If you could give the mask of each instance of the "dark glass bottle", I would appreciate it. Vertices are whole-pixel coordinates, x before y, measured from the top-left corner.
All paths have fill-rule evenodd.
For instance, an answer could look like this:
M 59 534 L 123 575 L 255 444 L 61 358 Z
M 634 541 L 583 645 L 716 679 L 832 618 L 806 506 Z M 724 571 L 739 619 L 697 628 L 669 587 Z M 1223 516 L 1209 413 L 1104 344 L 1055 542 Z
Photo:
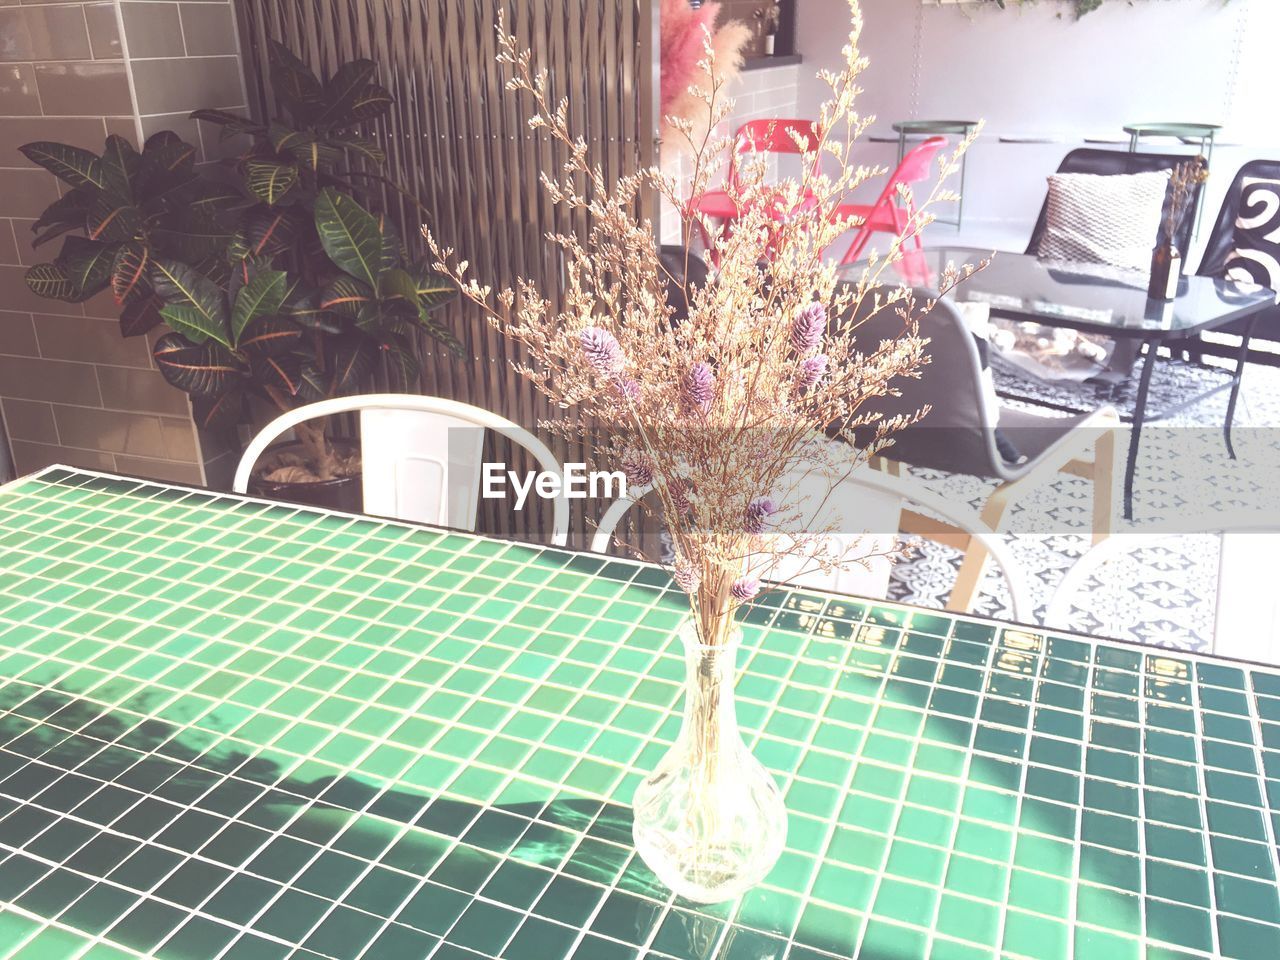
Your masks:
M 1164 242 L 1154 248 L 1148 291 L 1149 297 L 1156 300 L 1169 301 L 1175 299 L 1182 270 L 1182 255 L 1172 243 Z

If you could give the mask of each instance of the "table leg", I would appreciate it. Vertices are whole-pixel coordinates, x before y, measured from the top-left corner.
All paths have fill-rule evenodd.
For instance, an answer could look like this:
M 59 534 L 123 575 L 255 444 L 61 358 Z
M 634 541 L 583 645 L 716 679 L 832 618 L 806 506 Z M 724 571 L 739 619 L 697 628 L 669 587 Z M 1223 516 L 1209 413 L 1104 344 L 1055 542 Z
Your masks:
M 1150 384 L 1154 368 L 1158 358 L 1158 340 L 1147 340 L 1144 344 L 1146 355 L 1132 418 L 1132 428 L 1127 456 L 1124 484 L 1124 516 L 1126 520 L 1133 520 L 1133 486 L 1138 451 L 1142 427 L 1144 422 Z
M 1241 385 L 1243 371 L 1247 358 L 1249 345 L 1256 318 L 1256 314 L 1250 318 L 1242 335 L 1241 344 L 1238 350 L 1224 426 L 1224 437 L 1227 450 L 1231 459 L 1236 459 L 1231 433 L 1233 424 L 1235 410 Z

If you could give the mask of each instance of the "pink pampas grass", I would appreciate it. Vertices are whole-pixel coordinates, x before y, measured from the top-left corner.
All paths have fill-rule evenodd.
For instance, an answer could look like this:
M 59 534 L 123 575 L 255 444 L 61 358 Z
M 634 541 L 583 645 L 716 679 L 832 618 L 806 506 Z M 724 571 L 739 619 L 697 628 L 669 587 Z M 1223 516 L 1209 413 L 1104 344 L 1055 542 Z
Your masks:
M 660 96 L 662 159 L 665 165 L 681 154 L 694 152 L 684 134 L 674 128 L 668 118 L 681 119 L 693 124 L 692 137 L 696 142 L 706 135 L 707 110 L 705 104 L 690 88 L 709 90 L 712 79 L 699 63 L 705 59 L 704 43 L 709 32 L 715 54 L 714 67 L 717 76 L 723 83 L 731 80 L 741 68 L 743 48 L 750 37 L 749 27 L 735 21 L 716 27 L 721 5 L 717 2 L 707 2 L 697 9 L 692 8 L 687 0 L 663 0 L 661 10 L 660 54 L 661 62 Z

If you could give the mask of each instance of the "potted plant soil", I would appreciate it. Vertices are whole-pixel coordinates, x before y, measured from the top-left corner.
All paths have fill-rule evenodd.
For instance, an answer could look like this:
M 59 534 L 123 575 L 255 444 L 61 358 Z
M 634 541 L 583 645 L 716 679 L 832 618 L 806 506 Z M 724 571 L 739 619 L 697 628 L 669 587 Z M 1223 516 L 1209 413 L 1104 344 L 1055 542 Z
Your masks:
M 191 115 L 248 141 L 240 155 L 197 171 L 195 149 L 169 130 L 152 136 L 138 152 L 123 137 L 109 137 L 102 155 L 60 143 L 30 142 L 20 150 L 71 188 L 35 222 L 36 246 L 66 234 L 58 257 L 28 270 L 27 283 L 40 296 L 81 303 L 109 286 L 119 307 L 122 335 L 143 336 L 164 322 L 170 329 L 153 348 L 157 366 L 170 383 L 189 394 L 198 427 L 230 431 L 307 403 L 363 391 L 376 370 L 393 390 L 410 390 L 419 375 L 414 340 L 422 332 L 460 355 L 459 340 L 431 314 L 457 293 L 453 284 L 410 257 L 390 221 L 358 202 L 353 177 L 389 182 L 375 172 L 385 159 L 377 145 L 352 131 L 386 111 L 392 102 L 369 60 L 352 61 L 322 81 L 283 46 L 272 43 L 271 79 L 287 113 L 262 124 L 221 110 L 200 110 Z M 256 469 L 251 489 L 259 494 L 353 510 L 361 508 L 359 445 L 331 437 L 329 423 L 318 419 L 295 428 L 295 441 L 268 451 Z

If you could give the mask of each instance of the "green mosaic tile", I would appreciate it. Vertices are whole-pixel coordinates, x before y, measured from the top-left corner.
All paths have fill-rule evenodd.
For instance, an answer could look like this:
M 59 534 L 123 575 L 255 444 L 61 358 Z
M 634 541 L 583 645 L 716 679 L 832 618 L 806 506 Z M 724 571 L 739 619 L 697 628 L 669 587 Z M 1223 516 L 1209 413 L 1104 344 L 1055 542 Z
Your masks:
M 683 609 L 662 571 L 636 564 L 57 469 L 0 491 L 0 903 L 0 958 L 399 958 L 446 960 L 926 960 L 1178 960 L 1280 956 L 1275 838 L 1280 821 L 1280 673 L 1025 631 L 904 607 L 792 592 L 768 594 L 748 617 L 738 694 L 746 737 L 783 786 L 791 814 L 788 848 L 769 878 L 737 903 L 701 909 L 672 899 L 630 849 L 629 794 L 677 731 L 682 662 L 670 638 Z

